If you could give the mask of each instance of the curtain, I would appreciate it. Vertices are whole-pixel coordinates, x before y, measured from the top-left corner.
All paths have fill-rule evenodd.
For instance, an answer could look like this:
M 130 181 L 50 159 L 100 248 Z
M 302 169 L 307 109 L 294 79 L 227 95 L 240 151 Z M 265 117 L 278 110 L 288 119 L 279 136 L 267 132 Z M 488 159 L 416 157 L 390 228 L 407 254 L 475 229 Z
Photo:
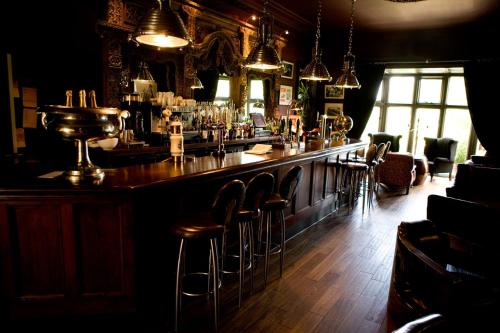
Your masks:
M 479 140 L 483 146 L 487 151 L 488 156 L 496 160 L 500 160 L 500 149 L 498 133 L 500 121 L 500 111 L 498 105 L 498 80 L 500 76 L 500 60 L 493 60 L 489 61 L 475 61 L 464 64 L 464 74 L 468 104 L 472 122 Z
M 213 102 L 216 95 L 219 76 L 219 73 L 217 69 L 207 69 L 209 70 L 198 71 L 198 77 L 202 83 L 204 87 L 203 89 L 196 89 L 194 92 L 194 98 L 198 101 L 206 101 Z
M 357 66 L 357 70 L 356 75 L 361 85 L 361 89 L 345 89 L 344 108 L 344 114 L 350 116 L 353 120 L 354 125 L 352 130 L 346 136 L 359 139 L 363 132 L 371 114 L 376 98 L 379 86 L 382 81 L 385 69 L 385 65 L 375 64 L 368 64 L 366 65 Z

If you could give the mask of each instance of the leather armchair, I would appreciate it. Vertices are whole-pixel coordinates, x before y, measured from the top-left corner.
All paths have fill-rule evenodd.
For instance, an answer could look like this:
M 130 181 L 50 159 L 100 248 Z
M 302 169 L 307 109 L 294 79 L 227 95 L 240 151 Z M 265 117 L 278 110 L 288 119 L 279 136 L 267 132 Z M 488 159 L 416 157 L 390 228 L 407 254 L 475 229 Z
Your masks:
M 458 164 L 454 184 L 446 189 L 447 196 L 465 200 L 477 202 L 487 206 L 500 208 L 500 193 L 498 189 L 500 188 L 500 168 L 473 164 Z
M 450 332 L 449 327 L 446 319 L 442 315 L 438 314 L 431 314 L 424 317 L 417 319 L 406 324 L 392 333 L 437 333 Z
M 384 163 L 380 164 L 377 170 L 378 174 L 377 177 L 382 185 L 383 183 L 386 187 L 395 188 L 406 188 L 406 194 L 409 194 L 409 189 L 415 178 L 415 169 L 413 156 L 411 154 L 403 153 L 397 153 L 389 152 L 385 157 Z
M 500 311 L 500 270 L 498 264 L 500 257 L 497 240 L 500 229 L 497 219 L 498 211 L 476 203 L 434 195 L 428 197 L 427 220 L 412 222 L 402 222 L 398 228 L 396 247 L 389 297 L 388 310 L 396 321 L 401 320 L 405 322 L 429 313 L 438 312 L 444 315 L 455 326 L 477 325 L 491 322 Z
M 433 175 L 439 173 L 449 173 L 449 179 L 451 180 L 454 161 L 458 142 L 450 138 L 431 138 L 425 137 L 424 155 L 428 158 L 428 166 L 432 182 Z
M 369 133 L 368 135 L 370 138 L 371 144 L 379 145 L 381 143 L 391 142 L 390 149 L 390 151 L 395 152 L 399 152 L 400 146 L 399 142 L 402 137 L 402 135 L 392 135 L 387 133 L 381 132 L 379 133 Z

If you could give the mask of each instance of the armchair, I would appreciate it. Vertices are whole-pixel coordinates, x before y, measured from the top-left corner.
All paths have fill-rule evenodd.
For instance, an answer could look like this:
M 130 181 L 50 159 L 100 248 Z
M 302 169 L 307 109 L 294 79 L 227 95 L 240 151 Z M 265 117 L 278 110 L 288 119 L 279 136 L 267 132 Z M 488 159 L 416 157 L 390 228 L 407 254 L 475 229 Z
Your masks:
M 431 138 L 425 137 L 424 155 L 428 158 L 428 166 L 430 175 L 432 180 L 434 174 L 441 173 L 449 173 L 449 178 L 451 181 L 453 167 L 454 163 L 457 146 L 457 141 L 450 138 Z
M 479 325 L 486 325 L 495 319 L 500 310 L 500 270 L 498 265 L 500 254 L 497 244 L 497 236 L 500 229 L 497 218 L 498 211 L 476 203 L 442 196 L 432 195 L 428 199 L 427 220 L 412 222 L 402 222 L 398 228 L 395 254 L 389 296 L 388 310 L 396 321 L 405 322 L 426 314 L 438 312 L 447 317 L 454 326 L 459 327 L 470 325 L 477 329 Z
M 402 135 L 392 135 L 387 133 L 381 132 L 379 133 L 369 133 L 368 135 L 370 138 L 371 144 L 380 145 L 378 144 L 383 143 L 389 142 L 391 143 L 390 147 L 390 151 L 395 152 L 399 152 L 400 145 L 399 142 L 402 137 Z
M 383 164 L 382 162 L 377 169 L 378 174 L 377 177 L 380 183 L 388 187 L 405 188 L 406 190 L 406 194 L 409 194 L 409 189 L 415 178 L 415 169 L 413 156 L 411 154 L 403 153 L 396 153 L 390 152 L 386 154 L 386 156 Z

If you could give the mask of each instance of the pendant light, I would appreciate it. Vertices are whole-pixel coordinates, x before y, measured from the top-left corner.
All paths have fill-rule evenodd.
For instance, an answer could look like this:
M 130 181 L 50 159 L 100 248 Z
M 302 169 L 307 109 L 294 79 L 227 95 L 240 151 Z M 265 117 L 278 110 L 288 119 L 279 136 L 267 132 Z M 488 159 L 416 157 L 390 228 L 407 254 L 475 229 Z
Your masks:
M 171 0 L 157 0 L 157 6 L 149 10 L 149 12 L 144 16 L 134 32 L 134 38 L 138 43 L 163 48 L 178 48 L 186 46 L 191 41 L 186 28 L 181 18 L 178 13 L 173 11 L 171 5 Z
M 265 0 L 264 3 L 263 15 L 259 19 L 258 35 L 256 44 L 250 52 L 246 60 L 244 65 L 246 68 L 266 71 L 271 70 L 277 70 L 282 68 L 282 64 L 279 56 L 273 44 L 272 33 L 273 18 L 268 11 L 269 0 Z
M 319 47 L 320 33 L 321 12 L 322 8 L 322 4 L 321 0 L 318 0 L 317 24 L 316 39 L 315 46 L 313 49 L 313 60 L 308 64 L 304 70 L 301 78 L 302 80 L 319 81 L 331 81 L 331 77 L 326 67 L 321 60 L 321 52 Z
M 350 89 L 354 88 L 358 89 L 362 87 L 361 86 L 355 74 L 355 57 L 352 53 L 352 48 L 353 30 L 354 22 L 355 4 L 356 0 L 352 0 L 351 13 L 351 18 L 347 53 L 344 56 L 344 65 L 343 72 L 336 82 L 335 85 L 336 87 L 346 89 L 344 88 Z
M 200 79 L 196 76 L 193 79 L 193 83 L 190 88 L 194 90 L 197 89 L 203 89 L 204 87 Z
M 191 82 L 193 82 L 190 88 L 193 90 L 198 89 L 204 89 L 204 87 L 201 81 L 197 75 L 197 71 L 195 70 L 194 70 L 191 76 L 193 81 Z

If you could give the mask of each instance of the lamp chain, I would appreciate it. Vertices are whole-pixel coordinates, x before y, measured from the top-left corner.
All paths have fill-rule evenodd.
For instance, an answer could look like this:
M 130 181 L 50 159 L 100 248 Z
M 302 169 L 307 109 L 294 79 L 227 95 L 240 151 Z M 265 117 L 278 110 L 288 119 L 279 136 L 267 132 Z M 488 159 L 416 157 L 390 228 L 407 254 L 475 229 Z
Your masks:
M 318 5 L 317 22 L 316 41 L 315 47 L 316 47 L 315 52 L 316 58 L 319 54 L 319 47 L 320 33 L 321 21 L 322 5 L 322 1 L 320 0 L 318 0 Z
M 264 0 L 264 5 L 263 12 L 264 14 L 268 14 L 268 6 L 270 1 L 268 0 Z
M 348 46 L 348 50 L 347 55 L 352 55 L 352 49 L 353 31 L 354 22 L 355 8 L 355 4 L 356 0 L 352 0 L 351 13 L 351 15 L 350 20 L 351 18 L 349 35 Z

